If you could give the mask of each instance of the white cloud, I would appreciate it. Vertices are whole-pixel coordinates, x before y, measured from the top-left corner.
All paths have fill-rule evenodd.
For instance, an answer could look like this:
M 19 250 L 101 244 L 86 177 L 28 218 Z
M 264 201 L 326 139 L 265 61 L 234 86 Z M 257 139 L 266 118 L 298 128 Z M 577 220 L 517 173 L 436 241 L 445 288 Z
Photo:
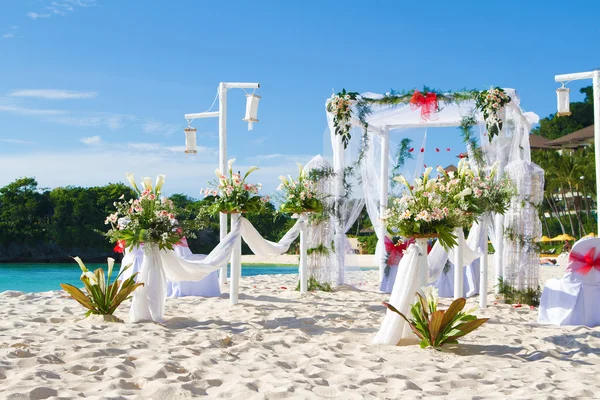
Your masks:
M 265 142 L 268 138 L 269 137 L 259 137 L 254 139 L 253 140 L 252 138 L 251 143 L 256 144 L 261 144 Z
M 29 141 L 17 139 L 0 139 L 0 142 L 12 144 L 29 145 L 37 145 L 38 143 L 33 141 Z
M 182 129 L 181 126 L 172 124 L 166 124 L 158 121 L 152 120 L 147 120 L 142 126 L 143 131 L 147 133 L 153 134 L 157 134 L 166 136 L 170 136 L 177 132 L 178 130 Z
M 102 144 L 102 140 L 100 136 L 94 136 L 90 137 L 86 137 L 79 140 L 81 142 L 87 145 L 95 146 L 98 145 Z
M 11 32 L 10 33 L 6 33 L 2 35 L 2 39 L 11 39 L 15 37 L 15 34 Z
M 117 130 L 122 128 L 127 120 L 135 120 L 135 117 L 131 115 L 122 114 L 100 113 L 84 116 L 64 116 L 51 118 L 49 121 L 55 123 L 69 126 L 80 127 L 106 126 L 109 130 Z
M 20 90 L 17 90 L 10 93 L 9 96 L 16 97 L 25 97 L 47 99 L 55 100 L 72 99 L 77 99 L 92 98 L 96 96 L 98 92 L 85 92 L 65 90 L 49 89 L 24 89 Z
M 50 17 L 50 14 L 46 14 L 42 13 L 42 14 L 34 12 L 29 12 L 25 15 L 28 17 L 34 20 L 36 20 L 42 18 L 46 18 Z
M 0 112 L 5 112 L 19 115 L 28 116 L 47 116 L 60 115 L 66 112 L 62 110 L 48 109 L 35 109 L 16 106 L 4 105 L 0 105 Z

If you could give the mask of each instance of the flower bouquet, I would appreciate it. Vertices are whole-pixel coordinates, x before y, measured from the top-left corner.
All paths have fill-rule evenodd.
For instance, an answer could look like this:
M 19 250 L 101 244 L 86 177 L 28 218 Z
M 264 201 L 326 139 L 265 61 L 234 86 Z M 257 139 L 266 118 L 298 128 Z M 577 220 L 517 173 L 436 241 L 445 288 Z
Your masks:
M 476 311 L 477 307 L 467 311 L 462 311 L 466 303 L 466 298 L 459 298 L 453 301 L 447 310 L 438 310 L 438 290 L 434 287 L 428 286 L 422 288 L 425 298 L 418 293 L 416 293 L 418 300 L 411 308 L 412 319 L 409 320 L 406 316 L 389 303 L 383 303 L 388 309 L 398 314 L 407 322 L 414 333 L 421 339 L 420 344 L 421 348 L 431 347 L 437 350 L 445 344 L 458 344 L 457 339 L 471 332 L 479 327 L 489 319 L 483 318 L 479 319 L 470 313 Z
M 212 183 L 213 188 L 207 188 L 202 191 L 210 205 L 206 208 L 210 214 L 225 213 L 242 213 L 246 212 L 257 213 L 265 210 L 265 204 L 269 202 L 269 197 L 259 197 L 257 192 L 261 189 L 261 184 L 250 184 L 246 180 L 250 174 L 258 169 L 258 167 L 253 166 L 242 176 L 240 172 L 234 173 L 233 168 L 234 159 L 228 161 L 228 175 L 226 176 L 218 169 L 214 171 L 219 181 Z
M 114 203 L 117 210 L 106 218 L 105 224 L 111 224 L 111 229 L 104 235 L 117 244 L 115 251 L 122 250 L 143 245 L 156 246 L 160 249 L 171 249 L 185 237 L 195 237 L 188 222 L 184 226 L 177 221 L 174 206 L 172 201 L 161 196 L 161 190 L 165 180 L 165 175 L 158 175 L 154 189 L 150 177 L 143 178 L 142 185 L 143 189 L 138 188 L 133 175 L 128 173 L 126 177 L 138 195 L 138 198 Z
M 496 87 L 491 87 L 490 89 L 480 92 L 476 98 L 476 108 L 482 112 L 485 119 L 490 141 L 502 130 L 503 124 L 503 109 L 507 104 L 511 102 L 511 98 L 502 88 Z
M 413 185 L 409 184 L 404 176 L 398 176 L 393 179 L 405 185 L 407 190 L 403 196 L 393 200 L 392 205 L 388 208 L 384 220 L 389 230 L 396 230 L 399 235 L 408 238 L 438 237 L 441 244 L 446 248 L 451 248 L 457 244 L 456 237 L 452 232 L 458 223 L 457 216 L 449 210 L 453 203 L 448 203 L 448 197 L 446 192 L 447 186 L 437 179 L 430 178 L 431 168 L 427 168 L 421 178 L 416 179 Z
M 346 148 L 351 137 L 350 135 L 352 111 L 352 101 L 357 99 L 359 93 L 353 92 L 347 92 L 344 88 L 341 93 L 333 94 L 326 104 L 326 110 L 333 114 L 333 120 L 335 132 L 337 135 L 341 135 L 344 148 Z
M 480 178 L 470 167 L 466 159 L 460 159 L 456 173 L 452 171 L 446 172 L 441 166 L 437 168 L 439 174 L 438 179 L 447 205 L 452 211 L 459 227 L 470 226 L 477 218 L 481 214 L 485 211 L 482 197 L 485 189 L 488 183 Z
M 303 170 L 303 166 L 298 163 L 299 175 L 295 180 L 290 176 L 280 176 L 281 183 L 277 189 L 284 192 L 283 201 L 280 207 L 280 211 L 286 213 L 321 212 L 323 209 L 323 204 L 319 197 L 317 190 L 317 182 L 311 179 L 306 174 Z

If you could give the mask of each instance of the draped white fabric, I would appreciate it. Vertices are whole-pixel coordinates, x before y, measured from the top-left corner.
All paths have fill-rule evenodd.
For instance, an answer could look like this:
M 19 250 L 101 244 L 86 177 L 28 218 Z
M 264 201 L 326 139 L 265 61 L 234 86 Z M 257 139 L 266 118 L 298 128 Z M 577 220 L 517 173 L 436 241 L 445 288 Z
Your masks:
M 399 264 L 395 283 L 390 298 L 389 303 L 401 312 L 406 316 L 410 316 L 410 308 L 415 300 L 415 293 L 419 290 L 417 277 L 419 266 L 419 251 L 426 253 L 426 249 L 420 249 L 416 244 L 410 244 Z M 373 340 L 373 344 L 384 344 L 397 345 L 401 339 L 416 338 L 407 323 L 397 314 L 389 310 L 387 310 L 381 326 Z
M 144 246 L 144 255 L 138 280 L 145 284 L 134 292 L 132 303 L 129 315 L 131 322 L 137 322 L 145 320 L 151 320 L 159 322 L 164 321 L 164 309 L 167 290 L 167 280 L 174 281 L 197 281 L 201 280 L 211 273 L 227 265 L 232 250 L 236 240 L 240 234 L 240 224 L 236 224 L 229 233 L 210 254 L 201 260 L 187 260 L 180 258 L 172 251 L 159 251 L 156 246 Z
M 304 218 L 303 215 L 278 243 L 265 240 L 256 230 L 249 221 L 244 218 L 240 218 L 238 223 L 233 226 L 231 232 L 225 236 L 210 254 L 204 257 L 181 257 L 173 251 L 159 251 L 156 246 L 144 246 L 141 266 L 138 281 L 144 283 L 143 287 L 137 289 L 134 293 L 130 314 L 130 321 L 135 322 L 149 320 L 160 322 L 164 321 L 164 313 L 165 299 L 167 295 L 167 281 L 176 282 L 182 282 L 200 281 L 212 273 L 227 265 L 238 238 L 242 237 L 255 254 L 266 257 L 283 254 L 288 251 L 290 245 L 298 236 L 300 232 L 300 225 Z M 135 257 L 136 252 L 130 252 L 124 259 L 124 266 L 128 262 L 139 262 L 139 257 Z
M 211 273 L 200 281 L 173 281 L 167 280 L 167 297 L 175 298 L 189 296 L 217 297 L 221 294 L 218 279 L 218 271 Z M 140 273 L 144 254 L 143 246 L 132 249 L 126 249 L 123 259 L 121 263 L 122 266 L 131 265 L 121 276 L 121 280 L 127 279 L 136 272 Z M 177 245 L 173 250 L 176 256 L 192 262 L 205 259 L 207 255 L 199 254 L 193 254 L 187 246 Z M 141 281 L 139 274 L 137 280 Z
M 448 259 L 452 261 L 455 259 L 455 248 L 453 248 L 448 251 L 437 240 L 428 256 L 429 272 L 429 282 L 431 283 L 436 281 L 440 276 Z M 459 246 L 462 246 L 463 250 L 463 267 L 469 265 L 475 260 L 480 257 L 480 253 L 474 250 L 468 245 L 468 241 L 464 240 L 464 235 L 459 235 L 458 240 Z M 473 231 L 472 228 L 473 236 L 475 239 L 478 235 L 479 230 Z M 471 232 L 468 237 L 471 238 Z
M 266 257 L 280 255 L 285 253 L 288 251 L 291 244 L 298 236 L 300 234 L 301 224 L 306 218 L 302 215 L 291 229 L 287 232 L 281 240 L 277 243 L 269 241 L 263 238 L 249 221 L 244 218 L 240 218 L 241 228 L 241 234 L 243 239 L 254 254 L 262 257 Z
M 323 218 L 309 221 L 307 237 L 307 250 L 313 249 L 308 255 L 308 263 L 309 277 L 313 277 L 319 282 L 333 284 L 337 282 L 337 272 L 334 268 L 334 263 L 333 252 L 331 251 L 334 231 L 334 217 L 330 214 Z M 332 192 L 333 180 L 331 177 L 322 177 L 318 181 L 318 192 L 324 195 L 323 201 L 327 207 L 333 206 L 333 198 L 328 194 Z M 321 155 L 317 155 L 310 160 L 304 167 L 304 172 L 308 174 L 313 170 L 327 171 L 331 168 L 331 164 Z

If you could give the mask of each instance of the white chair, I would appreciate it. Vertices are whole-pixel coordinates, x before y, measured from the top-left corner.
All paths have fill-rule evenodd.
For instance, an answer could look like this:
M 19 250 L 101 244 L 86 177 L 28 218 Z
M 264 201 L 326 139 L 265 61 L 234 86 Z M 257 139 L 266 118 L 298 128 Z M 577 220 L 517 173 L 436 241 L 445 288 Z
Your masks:
M 600 238 L 590 238 L 577 241 L 569 254 L 566 272 L 562 279 L 550 279 L 546 284 L 543 291 L 540 304 L 538 320 L 539 323 L 559 325 L 576 325 L 595 326 L 600 324 Z

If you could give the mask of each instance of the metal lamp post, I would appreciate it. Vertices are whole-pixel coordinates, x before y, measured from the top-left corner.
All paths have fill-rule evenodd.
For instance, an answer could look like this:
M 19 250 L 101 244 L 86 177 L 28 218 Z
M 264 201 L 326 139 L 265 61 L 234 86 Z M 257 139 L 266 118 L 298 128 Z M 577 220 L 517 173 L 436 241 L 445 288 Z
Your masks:
M 189 120 L 200 118 L 204 118 L 219 117 L 219 168 L 224 174 L 227 169 L 226 139 L 227 119 L 227 91 L 230 89 L 258 89 L 261 85 L 258 83 L 222 82 L 218 86 L 219 106 L 219 111 L 213 111 L 189 114 L 185 114 L 184 119 Z M 227 235 L 228 225 L 227 214 L 220 213 L 220 238 L 222 239 Z M 219 280 L 220 284 L 225 284 L 227 280 L 227 267 L 225 266 L 220 271 Z M 252 112 L 257 112 L 255 107 Z M 254 118 L 252 122 L 258 121 Z M 256 107 L 258 106 L 256 102 Z
M 593 97 L 594 119 L 594 138 L 595 160 L 596 181 L 597 199 L 597 216 L 600 203 L 600 69 L 588 72 L 557 75 L 555 77 L 555 81 L 561 83 L 575 80 L 592 79 L 593 83 Z M 558 115 L 569 115 L 568 110 L 564 110 L 564 99 L 561 105 L 561 93 L 559 93 L 558 106 Z M 600 237 L 600 224 L 598 224 L 598 234 Z

